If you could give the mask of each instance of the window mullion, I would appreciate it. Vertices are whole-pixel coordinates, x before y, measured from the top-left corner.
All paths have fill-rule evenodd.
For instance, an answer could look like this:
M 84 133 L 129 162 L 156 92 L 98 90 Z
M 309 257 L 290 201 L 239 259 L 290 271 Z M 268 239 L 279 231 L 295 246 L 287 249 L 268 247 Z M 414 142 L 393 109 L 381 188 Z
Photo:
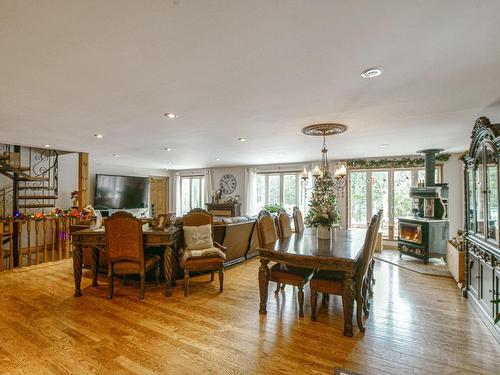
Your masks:
M 366 215 L 366 220 L 367 226 L 368 226 L 371 220 L 372 212 L 372 172 L 373 171 L 369 170 L 366 175 L 366 181 L 367 185 L 366 186 L 366 202 L 367 206 Z
M 390 170 L 389 171 L 389 186 L 388 190 L 389 198 L 388 196 L 389 201 L 388 203 L 389 207 L 387 208 L 389 209 L 388 216 L 389 221 L 388 236 L 389 240 L 394 238 L 394 228 L 395 224 L 394 209 L 394 170 L 392 169 Z

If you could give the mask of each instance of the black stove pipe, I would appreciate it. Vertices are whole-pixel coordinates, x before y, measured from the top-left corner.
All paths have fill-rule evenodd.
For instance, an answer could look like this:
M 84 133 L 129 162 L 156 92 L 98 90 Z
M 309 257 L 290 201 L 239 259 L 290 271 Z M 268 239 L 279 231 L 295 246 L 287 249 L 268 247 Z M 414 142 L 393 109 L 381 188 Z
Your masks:
M 437 154 L 443 151 L 443 149 L 427 149 L 423 150 L 417 151 L 417 153 L 424 154 L 425 158 L 425 186 L 428 187 L 435 186 L 435 174 L 436 158 L 436 154 Z

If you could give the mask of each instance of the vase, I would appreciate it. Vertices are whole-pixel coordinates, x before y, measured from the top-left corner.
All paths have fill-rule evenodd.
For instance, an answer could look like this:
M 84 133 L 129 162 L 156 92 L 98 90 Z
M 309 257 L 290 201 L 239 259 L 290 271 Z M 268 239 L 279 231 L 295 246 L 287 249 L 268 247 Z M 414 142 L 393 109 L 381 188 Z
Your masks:
M 317 229 L 317 235 L 318 239 L 330 239 L 330 227 L 328 226 L 323 225 L 319 225 Z

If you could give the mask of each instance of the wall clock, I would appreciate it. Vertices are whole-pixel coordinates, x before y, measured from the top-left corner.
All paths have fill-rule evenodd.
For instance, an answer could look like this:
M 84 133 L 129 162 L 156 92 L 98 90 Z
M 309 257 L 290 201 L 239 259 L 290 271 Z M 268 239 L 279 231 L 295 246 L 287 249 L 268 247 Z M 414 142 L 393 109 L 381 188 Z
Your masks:
M 219 182 L 219 186 L 222 191 L 222 193 L 226 194 L 230 194 L 234 192 L 236 188 L 237 184 L 237 182 L 235 176 L 231 174 L 224 174 L 221 178 Z

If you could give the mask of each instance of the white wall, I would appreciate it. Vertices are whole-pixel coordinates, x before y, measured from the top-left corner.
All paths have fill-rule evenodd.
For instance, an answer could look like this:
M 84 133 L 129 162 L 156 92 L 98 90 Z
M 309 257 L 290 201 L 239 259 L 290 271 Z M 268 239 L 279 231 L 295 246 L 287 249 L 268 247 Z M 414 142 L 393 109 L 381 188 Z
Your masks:
M 463 164 L 459 159 L 460 154 L 452 154 L 451 158 L 443 165 L 443 182 L 447 182 L 449 186 L 448 214 L 450 223 L 450 238 L 454 236 L 458 229 L 463 229 L 464 225 L 464 192 L 463 169 Z

